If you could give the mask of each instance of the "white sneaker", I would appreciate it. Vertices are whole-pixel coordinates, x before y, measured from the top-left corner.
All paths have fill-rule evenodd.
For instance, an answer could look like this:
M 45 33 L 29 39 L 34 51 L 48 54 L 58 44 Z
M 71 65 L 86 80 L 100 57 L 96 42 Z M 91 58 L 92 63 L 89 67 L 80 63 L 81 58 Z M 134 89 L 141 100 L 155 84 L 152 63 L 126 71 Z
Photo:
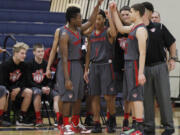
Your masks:
M 84 134 L 88 134 L 91 133 L 91 130 L 86 128 L 85 126 L 79 123 L 78 125 L 80 132 L 80 133 Z
M 64 135 L 70 135 L 75 134 L 74 131 L 71 130 L 71 125 L 68 125 L 64 126 L 64 130 L 63 128 L 64 132 Z

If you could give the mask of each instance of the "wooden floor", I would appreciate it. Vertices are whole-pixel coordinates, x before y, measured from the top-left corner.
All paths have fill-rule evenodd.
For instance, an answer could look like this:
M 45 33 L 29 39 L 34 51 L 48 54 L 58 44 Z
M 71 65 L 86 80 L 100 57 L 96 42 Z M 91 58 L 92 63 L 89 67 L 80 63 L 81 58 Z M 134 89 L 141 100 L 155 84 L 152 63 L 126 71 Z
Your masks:
M 0 135 L 60 135 L 60 134 L 57 128 L 53 127 L 49 127 L 49 126 L 39 128 L 31 127 L 19 127 L 15 126 L 17 127 L 2 128 L 1 126 L 0 131 Z M 172 135 L 180 135 L 180 108 L 175 108 L 174 107 L 173 112 L 175 127 L 175 133 Z M 95 134 L 98 135 L 119 135 L 121 130 L 122 122 L 123 117 L 117 117 L 117 123 L 118 125 L 116 133 L 113 134 L 109 134 L 104 131 L 104 129 L 103 128 L 103 133 L 99 134 Z M 160 117 L 158 109 L 156 109 L 156 135 L 161 135 L 163 129 L 161 129 L 160 122 Z M 47 123 L 47 119 L 43 119 L 44 123 Z

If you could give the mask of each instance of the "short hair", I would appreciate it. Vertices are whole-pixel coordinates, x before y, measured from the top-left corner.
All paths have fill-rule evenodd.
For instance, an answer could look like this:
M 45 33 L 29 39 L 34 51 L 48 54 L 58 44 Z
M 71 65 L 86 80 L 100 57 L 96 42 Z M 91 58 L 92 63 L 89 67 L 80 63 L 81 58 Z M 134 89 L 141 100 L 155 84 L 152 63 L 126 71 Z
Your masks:
M 138 3 L 131 6 L 131 9 L 132 7 L 135 11 L 139 11 L 140 16 L 142 17 L 144 15 L 145 11 L 145 7 L 142 5 L 144 4 Z
M 106 17 L 105 13 L 101 8 L 98 14 L 101 15 L 102 15 L 103 18 L 107 18 Z
M 153 13 L 157 13 L 160 18 L 160 13 L 158 11 L 154 11 Z
M 36 43 L 35 45 L 34 43 L 33 50 L 34 51 L 36 51 L 37 48 L 44 48 L 44 45 L 40 43 Z
M 124 6 L 120 9 L 120 13 L 123 11 L 130 11 L 130 7 L 128 6 Z
M 144 2 L 142 3 L 147 10 L 154 12 L 154 8 L 152 4 L 153 3 L 148 2 Z
M 27 51 L 29 48 L 29 46 L 23 42 L 17 42 L 13 47 L 13 54 L 16 53 L 20 52 L 21 49 L 23 49 Z
M 71 22 L 69 21 L 73 18 L 76 18 L 77 14 L 80 13 L 80 8 L 75 6 L 71 6 L 67 8 L 66 13 L 66 21 L 69 22 Z

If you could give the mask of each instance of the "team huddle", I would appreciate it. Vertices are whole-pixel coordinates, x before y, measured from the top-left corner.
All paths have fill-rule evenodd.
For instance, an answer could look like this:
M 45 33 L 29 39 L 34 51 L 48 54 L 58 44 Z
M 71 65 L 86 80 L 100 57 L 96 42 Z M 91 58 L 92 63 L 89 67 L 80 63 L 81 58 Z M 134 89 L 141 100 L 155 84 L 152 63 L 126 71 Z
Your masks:
M 112 1 L 109 4 L 108 11 L 99 10 L 103 0 L 99 0 L 87 22 L 83 24 L 81 19 L 80 8 L 74 5 L 70 5 L 67 9 L 66 14 L 66 25 L 57 29 L 55 33 L 52 48 L 45 51 L 43 44 L 34 44 L 33 49 L 34 59 L 29 62 L 24 62 L 29 47 L 25 43 L 17 42 L 13 47 L 13 57 L 1 64 L 0 95 L 0 125 L 10 126 L 10 123 L 4 118 L 10 116 L 7 114 L 8 106 L 8 98 L 13 106 L 20 102 L 21 106 L 16 125 L 33 125 L 28 118 L 27 112 L 32 101 L 36 117 L 35 126 L 42 126 L 43 123 L 41 115 L 41 100 L 49 95 L 53 100 L 53 107 L 56 114 L 57 124 L 61 134 L 67 135 L 71 134 L 80 133 L 86 134 L 91 133 L 102 133 L 102 128 L 100 120 L 100 102 L 102 95 L 106 102 L 107 118 L 106 127 L 107 133 L 115 133 L 117 124 L 116 119 L 116 97 L 118 93 L 123 93 L 124 107 L 124 117 L 121 134 L 138 135 L 155 134 L 155 126 L 154 99 L 156 99 L 160 109 L 161 119 L 161 123 L 165 129 L 162 135 L 170 135 L 174 133 L 174 128 L 170 98 L 170 88 L 168 72 L 175 68 L 176 50 L 175 39 L 165 26 L 160 23 L 153 23 L 151 19 L 154 9 L 152 4 L 148 2 L 134 4 L 130 7 L 126 6 L 122 8 L 118 12 L 116 3 Z M 81 101 L 86 95 L 86 102 L 87 114 L 84 125 L 80 124 Z M 85 55 L 82 50 L 83 37 L 86 40 Z M 165 49 L 169 51 L 169 57 L 167 60 Z M 132 119 L 132 123 L 130 126 L 129 117 L 131 113 Z M 83 62 L 83 53 L 85 56 L 85 62 Z M 108 19 L 108 26 L 104 25 Z M 85 93 L 85 86 L 88 88 Z

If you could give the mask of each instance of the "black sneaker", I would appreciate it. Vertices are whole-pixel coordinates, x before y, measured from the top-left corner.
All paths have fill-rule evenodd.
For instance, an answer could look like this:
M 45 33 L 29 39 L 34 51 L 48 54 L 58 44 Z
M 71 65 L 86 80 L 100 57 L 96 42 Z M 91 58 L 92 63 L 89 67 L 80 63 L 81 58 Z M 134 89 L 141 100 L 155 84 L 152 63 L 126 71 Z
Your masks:
M 7 127 L 11 126 L 11 123 L 8 121 L 4 120 L 3 116 L 0 116 L 0 127 Z
M 171 135 L 176 131 L 173 129 L 165 129 L 162 133 L 162 135 Z
M 122 130 L 125 131 L 129 130 L 130 129 L 129 126 L 129 120 L 128 119 L 124 119 L 123 121 L 123 125 Z
M 34 124 L 32 122 L 28 121 L 28 117 L 25 117 L 21 115 L 19 115 L 17 122 L 16 120 L 16 125 L 19 126 L 33 126 Z
M 92 115 L 88 115 L 85 119 L 84 125 L 89 126 L 93 126 L 94 124 L 93 120 L 93 116 Z
M 116 120 L 115 116 L 111 115 L 108 121 L 107 122 L 107 131 L 108 133 L 112 133 L 116 132 Z
M 144 123 L 142 122 L 136 122 L 136 129 L 135 127 L 136 133 L 140 133 L 140 134 L 144 135 Z
M 58 125 L 62 125 L 63 123 L 63 117 L 61 117 L 63 116 L 59 117 Z
M 133 120 L 132 123 L 132 128 L 135 129 L 136 127 L 136 120 Z
M 100 123 L 95 123 L 93 129 L 92 128 L 91 133 L 102 133 L 102 128 Z
M 145 134 L 155 134 L 155 127 L 153 127 L 145 126 L 144 129 Z

